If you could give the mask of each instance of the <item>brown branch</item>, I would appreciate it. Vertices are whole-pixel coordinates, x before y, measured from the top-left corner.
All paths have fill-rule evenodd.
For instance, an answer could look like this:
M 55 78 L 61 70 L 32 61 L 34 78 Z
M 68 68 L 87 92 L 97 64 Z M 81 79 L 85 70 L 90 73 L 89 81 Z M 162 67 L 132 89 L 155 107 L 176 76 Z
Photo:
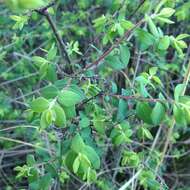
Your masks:
M 133 96 L 135 95 L 131 96 L 118 95 L 112 94 L 107 95 L 113 97 L 114 97 L 118 99 L 131 100 L 136 100 L 148 102 L 157 103 L 155 102 L 165 103 L 169 101 L 165 100 L 164 100 L 156 98 L 157 99 L 151 98 L 146 98 L 139 96 Z
M 98 97 L 103 96 L 108 96 L 113 97 L 118 99 L 122 99 L 127 101 L 130 100 L 134 100 L 146 102 L 153 103 L 159 102 L 162 103 L 169 103 L 167 102 L 171 103 L 174 101 L 170 100 L 165 100 L 157 98 L 147 98 L 140 96 L 136 96 L 134 95 L 128 96 L 113 94 L 107 94 L 103 91 L 100 92 L 96 95 L 82 101 L 77 107 L 77 109 L 82 109 L 84 105 L 92 100 L 93 100 Z
M 142 2 L 140 2 L 140 3 L 134 11 L 129 17 L 128 19 L 131 19 L 138 11 L 143 5 L 144 4 L 146 0 L 142 0 Z
M 75 74 L 79 74 L 84 72 L 90 68 L 97 65 L 103 60 L 116 48 L 121 44 L 121 42 L 125 40 L 133 31 L 143 23 L 146 21 L 143 19 L 141 20 L 133 26 L 130 30 L 126 31 L 126 32 L 123 37 L 119 38 L 115 43 L 116 44 L 114 44 L 107 50 L 96 60 L 92 63 L 86 66 L 85 68 Z
M 57 41 L 60 53 L 63 58 L 66 59 L 67 63 L 65 67 L 65 72 L 69 74 L 73 73 L 72 67 L 71 65 L 71 61 L 67 52 L 65 43 L 64 42 L 61 37 L 55 24 L 47 9 L 51 7 L 56 3 L 54 2 L 51 3 L 45 7 L 41 8 L 42 9 L 34 10 L 45 17 L 49 24 Z

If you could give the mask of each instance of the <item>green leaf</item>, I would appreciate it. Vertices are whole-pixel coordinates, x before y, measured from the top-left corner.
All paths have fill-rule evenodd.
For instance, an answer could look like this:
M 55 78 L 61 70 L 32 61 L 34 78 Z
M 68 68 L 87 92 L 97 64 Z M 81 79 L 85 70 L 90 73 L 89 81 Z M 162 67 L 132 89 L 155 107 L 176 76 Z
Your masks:
M 160 18 L 159 16 L 155 18 L 161 22 L 169 24 L 173 24 L 174 22 L 167 18 L 161 17 Z
M 154 126 L 155 125 L 161 124 L 159 123 L 164 119 L 165 115 L 165 107 L 159 102 L 158 101 L 152 111 L 151 116 Z
M 149 74 L 152 76 L 156 75 L 157 71 L 158 71 L 158 67 L 151 67 L 149 70 Z
M 129 62 L 130 56 L 130 52 L 128 47 L 123 45 L 121 45 L 120 48 L 120 55 L 110 55 L 106 57 L 105 62 L 106 60 L 106 64 L 109 68 L 110 67 L 115 70 L 120 70 L 126 68 Z
M 164 37 L 160 39 L 158 45 L 158 49 L 163 50 L 169 49 L 168 48 L 170 44 L 170 40 L 169 36 L 164 36 Z
M 29 17 L 27 16 L 23 16 L 11 15 L 10 18 L 15 21 L 16 21 L 16 22 L 13 27 L 13 29 L 18 29 L 23 30 L 21 29 L 25 26 L 24 25 L 28 23 L 28 21 Z
M 175 120 L 177 124 L 184 126 L 186 126 L 187 122 L 186 120 L 185 113 L 184 109 L 179 106 L 174 105 L 173 110 Z
M 65 164 L 67 168 L 71 171 L 73 171 L 73 164 L 75 159 L 77 158 L 78 154 L 72 150 L 70 150 L 66 153 L 65 160 Z
M 47 59 L 51 61 L 54 60 L 57 54 L 57 48 L 55 47 L 55 43 L 53 43 L 49 51 L 48 52 Z
M 50 98 L 54 98 L 58 95 L 59 91 L 57 87 L 53 85 L 48 86 L 44 87 L 41 91 L 42 96 L 45 98 L 50 99 Z
M 128 165 L 126 166 L 137 167 L 139 165 L 140 161 L 138 154 L 132 151 L 124 151 L 121 163 L 123 165 L 121 166 L 125 166 Z
M 39 189 L 48 190 L 53 180 L 52 179 L 51 175 L 49 174 L 50 173 L 46 174 L 39 179 Z
M 128 46 L 121 45 L 120 48 L 120 57 L 121 61 L 123 64 L 123 68 L 126 68 L 129 62 L 130 56 L 130 52 Z
M 75 105 L 80 102 L 82 98 L 81 97 L 80 95 L 72 91 L 68 90 L 64 90 L 58 94 L 58 100 L 60 104 L 66 107 L 70 107 Z
M 30 154 L 28 155 L 27 156 L 27 165 L 31 167 L 35 166 L 33 165 L 36 164 L 36 162 L 34 157 L 35 156 Z
M 176 42 L 181 49 L 184 49 L 188 47 L 185 41 L 181 40 L 177 41 Z
M 23 10 L 26 9 L 37 9 L 41 7 L 46 5 L 45 1 L 43 0 L 16 0 L 18 1 L 18 5 L 19 9 Z
M 53 118 L 53 114 L 52 116 L 53 113 L 49 110 L 45 110 L 42 114 L 41 116 L 40 123 L 41 128 L 44 129 L 48 127 L 49 127 L 52 122 Z
M 92 170 L 89 166 L 87 174 L 87 180 L 90 184 L 90 182 L 95 182 L 97 178 L 97 175 L 95 170 Z
M 85 128 L 89 126 L 90 125 L 90 121 L 88 117 L 86 115 L 82 114 L 80 114 L 81 119 L 80 120 L 79 124 L 80 128 Z
M 158 84 L 162 86 L 163 86 L 163 84 L 159 77 L 155 76 L 152 76 L 152 80 L 156 82 Z
M 120 121 L 124 119 L 125 118 L 127 114 L 127 110 L 128 106 L 126 101 L 122 99 L 120 99 L 119 102 L 117 116 L 117 120 L 121 120 Z
M 107 66 L 113 69 L 114 70 L 120 70 L 124 68 L 123 64 L 120 60 L 118 55 L 112 55 L 114 56 L 109 55 L 111 56 L 107 56 L 105 60 L 106 62 L 106 66 Z
M 55 65 L 51 64 L 49 64 L 47 68 L 46 79 L 52 82 L 53 83 L 57 80 L 56 67 Z
M 94 27 L 97 28 L 104 26 L 104 24 L 105 24 L 107 19 L 106 18 L 103 14 L 102 16 L 97 18 L 94 20 L 93 19 Z
M 178 98 L 179 102 L 185 104 L 185 105 L 190 107 L 190 96 L 184 95 L 186 96 L 179 96 Z
M 52 177 L 59 177 L 59 173 L 57 172 L 56 167 L 54 163 L 46 163 L 45 170 L 49 171 L 47 172 L 50 173 Z
M 183 58 L 184 56 L 184 55 L 182 48 L 178 45 L 180 44 L 176 42 L 178 41 L 174 40 L 173 43 L 174 46 L 178 53 L 180 58 Z
M 190 124 L 190 109 L 184 108 L 184 113 L 185 119 L 187 124 Z
M 82 153 L 86 155 L 90 161 L 92 165 L 95 169 L 99 169 L 100 167 L 100 159 L 98 155 L 95 150 L 91 147 L 87 145 L 86 144 L 82 151 Z
M 176 38 L 176 40 L 181 40 L 185 38 L 190 37 L 190 35 L 188 34 L 179 34 Z
M 150 171 L 148 170 L 143 170 L 140 175 L 139 180 L 140 180 L 140 184 L 144 186 L 145 189 L 148 189 L 149 185 L 148 187 L 148 182 L 150 179 L 154 180 L 155 178 L 154 174 Z
M 144 126 L 143 126 L 139 127 L 139 128 L 137 132 L 139 138 L 143 140 L 144 139 L 148 139 L 153 140 L 153 137 L 149 130 Z
M 32 110 L 35 112 L 41 113 L 42 112 L 47 109 L 48 109 L 49 105 L 49 101 L 46 99 L 42 97 L 40 97 L 32 101 L 30 105 Z
M 175 87 L 174 94 L 175 101 L 178 101 L 180 96 L 182 95 L 185 87 L 185 84 L 179 84 Z
M 73 172 L 76 174 L 78 171 L 80 164 L 80 157 L 78 155 L 74 161 L 73 166 Z
M 137 29 L 136 32 L 136 33 L 138 44 L 139 45 L 141 50 L 143 51 L 150 47 L 150 46 L 154 44 L 155 40 L 154 36 L 148 32 L 141 29 Z
M 105 129 L 106 125 L 105 124 L 105 120 L 104 116 L 100 115 L 96 115 L 96 113 L 93 117 L 93 125 L 94 127 L 97 131 L 98 132 L 101 134 L 104 134 L 105 133 Z
M 58 105 L 55 105 L 53 108 L 53 109 L 55 113 L 55 122 L 54 123 L 59 127 L 65 127 L 66 125 L 66 116 L 64 111 L 62 107 Z
M 49 61 L 44 58 L 39 56 L 35 56 L 31 58 L 33 59 L 32 60 L 36 63 L 42 65 L 40 64 L 46 63 Z
M 70 119 L 75 117 L 76 115 L 76 110 L 75 106 L 65 107 L 63 106 L 65 113 L 67 119 Z
M 128 122 L 124 122 L 115 127 L 111 132 L 110 136 L 112 140 L 113 144 L 117 146 L 124 143 L 130 143 L 131 141 L 130 137 L 132 136 L 132 130 L 131 130 Z
M 133 26 L 134 28 L 134 24 L 130 21 L 123 19 L 120 21 L 121 26 L 126 30 L 128 30 L 132 28 Z
M 151 18 L 152 17 L 147 17 L 148 21 L 148 25 L 151 32 L 155 37 L 159 37 L 159 35 L 158 30 L 153 21 Z
M 122 132 L 121 134 L 117 134 L 117 135 L 113 137 L 112 142 L 113 140 L 113 144 L 115 144 L 117 146 L 121 144 L 125 143 L 125 136 Z
M 40 79 L 43 79 L 47 74 L 49 65 L 46 61 L 45 63 L 42 63 L 39 70 Z
M 83 172 L 86 173 L 86 171 L 87 171 L 90 166 L 91 168 L 91 163 L 87 156 L 85 154 L 81 154 L 80 157 L 80 166 L 81 164 L 80 170 L 81 168 Z
M 84 150 L 85 146 L 85 144 L 79 133 L 78 132 L 72 140 L 71 144 L 71 148 L 74 152 L 79 153 L 80 153 Z
M 140 119 L 149 124 L 152 124 L 151 113 L 152 115 L 152 109 L 147 102 L 140 102 L 137 104 L 136 111 L 137 115 Z
M 164 17 L 169 18 L 167 17 L 171 17 L 175 12 L 175 9 L 169 8 L 163 8 L 158 15 Z

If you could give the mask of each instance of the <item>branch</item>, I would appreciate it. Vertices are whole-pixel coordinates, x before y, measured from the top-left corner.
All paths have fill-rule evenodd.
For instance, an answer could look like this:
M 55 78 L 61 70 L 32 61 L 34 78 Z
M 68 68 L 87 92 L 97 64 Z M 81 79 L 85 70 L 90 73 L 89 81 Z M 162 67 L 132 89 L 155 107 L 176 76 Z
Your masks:
M 126 32 L 123 37 L 119 38 L 115 43 L 116 44 L 114 44 L 107 50 L 96 60 L 92 63 L 86 66 L 85 68 L 75 74 L 79 74 L 84 72 L 90 68 L 97 65 L 106 57 L 116 48 L 121 44 L 121 42 L 125 40 L 133 31 L 143 23 L 146 21 L 143 19 L 141 20 L 133 26 L 130 30 L 126 31 Z
M 91 97 L 86 99 L 80 103 L 77 107 L 77 110 L 79 110 L 83 108 L 83 106 L 92 100 L 93 100 L 98 97 L 103 96 L 108 96 L 113 97 L 118 99 L 129 100 L 136 100 L 145 102 L 156 103 L 156 102 L 165 103 L 172 102 L 173 104 L 173 101 L 171 100 L 164 100 L 156 98 L 155 99 L 151 98 L 145 98 L 141 96 L 137 96 L 131 95 L 133 96 L 128 96 L 113 94 L 107 94 L 103 91 L 100 91 L 99 93 L 94 96 Z
M 176 123 L 174 117 L 171 123 L 171 125 L 168 130 L 167 134 L 167 138 L 165 142 L 165 143 L 161 156 L 160 162 L 158 163 L 155 171 L 157 172 L 159 167 L 162 163 L 164 160 L 165 156 L 167 152 L 168 147 L 170 142 L 174 127 Z M 190 79 L 190 60 L 187 67 L 187 69 L 186 73 L 184 77 L 183 84 L 185 84 L 185 86 L 181 94 L 182 97 L 185 93 L 186 89 L 188 85 L 188 83 Z
M 137 7 L 134 11 L 129 17 L 128 19 L 131 19 L 138 11 L 143 5 L 144 4 L 146 0 L 142 0 L 142 1 Z
M 164 100 L 160 99 L 156 98 L 158 99 L 149 98 L 145 98 L 140 96 L 126 96 L 120 95 L 110 94 L 107 96 L 111 96 L 114 97 L 118 99 L 131 100 L 136 100 L 148 102 L 155 103 L 157 102 L 164 103 L 168 102 L 168 100 Z
M 128 188 L 126 187 L 129 187 L 132 182 L 137 179 L 143 170 L 141 167 L 136 173 L 137 174 L 133 175 L 133 177 L 129 179 L 126 183 L 119 188 L 119 190 L 124 190 Z
M 92 100 L 93 100 L 99 96 L 105 95 L 103 93 L 105 92 L 102 91 L 100 92 L 94 96 L 90 97 L 91 98 L 86 99 L 80 103 L 77 107 L 78 110 L 82 109 L 84 105 L 91 101 Z
M 62 57 L 66 59 L 67 63 L 65 67 L 65 72 L 69 74 L 73 73 L 72 67 L 71 65 L 71 61 L 67 52 L 65 43 L 63 42 L 62 37 L 61 37 L 55 24 L 47 9 L 53 6 L 54 4 L 55 6 L 55 2 L 53 2 L 51 3 L 45 7 L 41 8 L 42 9 L 34 10 L 45 17 L 49 24 L 57 41 L 60 53 Z

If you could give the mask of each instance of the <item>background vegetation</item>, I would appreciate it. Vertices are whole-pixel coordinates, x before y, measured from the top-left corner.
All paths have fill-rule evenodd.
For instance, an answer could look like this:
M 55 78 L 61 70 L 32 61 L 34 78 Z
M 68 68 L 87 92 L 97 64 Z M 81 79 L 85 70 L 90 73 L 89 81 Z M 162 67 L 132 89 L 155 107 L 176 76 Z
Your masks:
M 144 189 L 157 190 L 161 189 L 190 190 L 189 173 L 190 167 L 189 140 L 190 108 L 190 88 L 189 84 L 190 70 L 190 48 L 189 44 L 190 18 L 190 2 L 186 0 L 60 0 L 53 2 L 42 0 L 5 0 L 0 2 L 0 190 L 7 190 L 23 189 L 38 190 L 86 189 L 95 190 L 129 190 L 137 190 Z

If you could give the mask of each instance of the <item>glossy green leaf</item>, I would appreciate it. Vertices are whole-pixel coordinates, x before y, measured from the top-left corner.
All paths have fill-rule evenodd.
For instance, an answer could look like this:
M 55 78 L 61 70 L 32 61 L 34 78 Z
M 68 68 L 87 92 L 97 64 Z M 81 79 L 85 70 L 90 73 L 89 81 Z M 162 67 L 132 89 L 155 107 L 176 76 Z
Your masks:
M 76 158 L 73 163 L 73 172 L 76 173 L 77 173 L 80 165 L 80 157 L 79 156 L 77 157 Z
M 106 65 L 114 70 L 120 70 L 124 68 L 123 64 L 120 59 L 118 55 L 113 55 L 115 56 L 109 56 L 105 59 L 106 61 Z
M 96 181 L 97 177 L 96 171 L 90 168 L 88 168 L 87 175 L 87 180 L 89 183 L 92 182 Z
M 98 155 L 95 150 L 91 147 L 87 145 L 85 145 L 84 150 L 83 148 L 82 153 L 86 155 L 90 161 L 92 165 L 95 169 L 99 169 L 100 167 L 100 159 Z
M 59 103 L 66 107 L 70 107 L 75 105 L 81 101 L 81 99 L 82 99 L 80 95 L 72 91 L 68 90 L 63 90 L 63 91 L 59 93 L 58 97 L 58 101 L 61 102 Z
M 124 151 L 121 164 L 123 165 L 121 166 L 125 166 L 128 165 L 126 166 L 137 167 L 139 165 L 140 161 L 140 159 L 137 153 L 132 151 Z
M 49 127 L 53 120 L 53 112 L 50 110 L 45 110 L 42 114 L 41 116 L 40 123 L 41 128 L 44 129 L 48 127 Z
M 33 9 L 37 9 L 41 7 L 46 5 L 45 1 L 43 0 L 7 0 L 5 1 L 8 6 L 13 10 L 15 11 L 19 11 L 20 9 L 20 11 Z
M 137 133 L 139 138 L 143 140 L 146 139 L 153 140 L 153 137 L 149 130 L 145 127 L 147 126 L 140 126 L 138 129 Z
M 76 158 L 77 158 L 78 154 L 72 150 L 70 150 L 66 153 L 65 160 L 65 164 L 67 168 L 71 171 L 73 171 L 73 163 Z
M 180 96 L 181 96 L 184 90 L 185 86 L 185 84 L 179 84 L 175 87 L 174 94 L 175 101 L 178 101 Z
M 170 44 L 170 38 L 168 36 L 164 36 L 164 37 L 160 39 L 158 45 L 158 49 L 163 50 L 169 49 L 168 48 Z
M 159 17 L 156 17 L 157 20 L 163 23 L 171 24 L 175 23 L 173 21 L 167 18 L 161 17 L 157 16 Z
M 62 107 L 58 105 L 55 105 L 53 108 L 53 109 L 55 113 L 55 122 L 53 122 L 57 125 L 55 126 L 61 127 L 65 127 L 66 125 L 66 116 L 64 111 Z
M 70 119 L 75 117 L 76 115 L 76 110 L 75 106 L 65 107 L 63 106 L 65 113 L 67 119 Z
M 172 16 L 175 12 L 175 10 L 171 8 L 163 8 L 158 15 L 164 17 L 166 17 L 167 18 Z
M 47 69 L 46 78 L 48 80 L 52 82 L 53 83 L 57 80 L 56 67 L 55 65 L 51 64 L 49 64 Z
M 38 113 L 42 112 L 47 109 L 48 109 L 49 105 L 49 101 L 46 99 L 42 97 L 40 97 L 32 101 L 30 105 L 32 110 L 35 112 L 39 112 Z
M 93 120 L 93 125 L 95 129 L 96 129 L 98 133 L 103 134 L 105 133 L 106 123 L 105 125 L 105 120 L 104 116 L 100 115 L 94 115 Z
M 166 113 L 165 112 L 165 107 L 161 104 L 163 103 L 157 102 L 152 111 L 151 116 L 154 126 L 155 125 L 161 124 L 160 123 L 164 118 Z
M 120 48 L 120 57 L 121 61 L 123 64 L 123 68 L 126 68 L 129 62 L 130 58 L 130 52 L 128 46 L 124 45 L 121 45 Z
M 143 51 L 145 50 L 154 44 L 155 40 L 154 36 L 148 32 L 144 30 L 140 29 L 137 29 L 135 33 L 137 37 L 138 44 L 141 50 Z
M 159 35 L 158 30 L 155 24 L 151 18 L 152 17 L 148 17 L 148 25 L 151 32 L 155 37 L 158 37 Z
M 176 123 L 182 126 L 186 126 L 187 123 L 184 109 L 182 107 L 174 105 L 173 110 L 174 116 Z
M 151 113 L 152 115 L 152 109 L 147 102 L 139 102 L 137 105 L 136 109 L 136 113 L 139 118 L 145 122 L 149 124 L 152 124 Z
M 53 181 L 53 180 L 50 174 L 48 174 L 50 173 L 46 174 L 39 179 L 39 189 L 48 190 L 50 186 Z
M 44 87 L 41 91 L 41 93 L 43 97 L 48 99 L 53 98 L 54 98 L 58 95 L 59 91 L 57 87 L 53 85 L 51 85 Z
M 83 140 L 80 135 L 81 134 L 76 134 L 73 138 L 71 144 L 71 149 L 77 153 L 79 153 L 83 151 L 85 147 L 85 144 Z

